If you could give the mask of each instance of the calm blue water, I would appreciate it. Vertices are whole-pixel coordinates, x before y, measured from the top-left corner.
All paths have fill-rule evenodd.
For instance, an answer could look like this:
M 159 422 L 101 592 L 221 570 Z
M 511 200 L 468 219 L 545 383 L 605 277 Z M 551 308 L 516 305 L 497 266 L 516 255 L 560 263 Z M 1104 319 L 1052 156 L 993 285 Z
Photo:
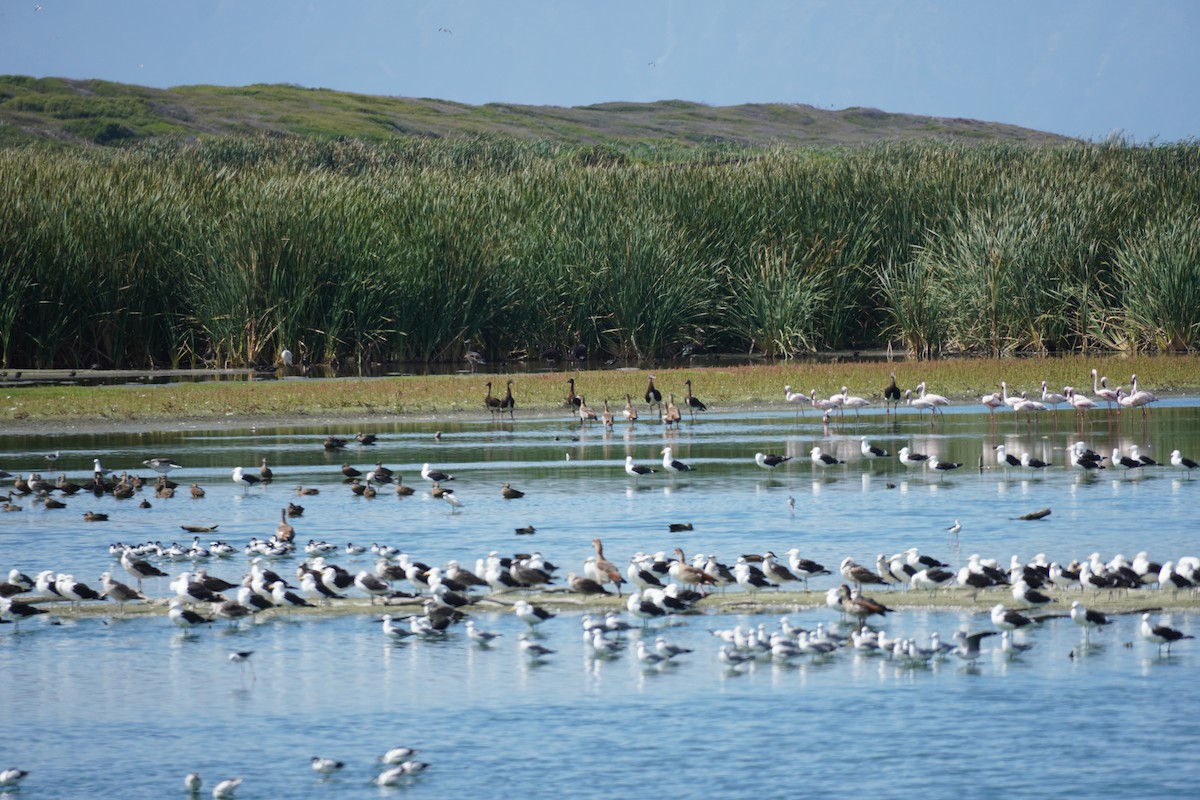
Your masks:
M 534 665 L 517 651 L 516 636 L 526 626 L 508 613 L 479 611 L 478 626 L 505 634 L 491 650 L 472 646 L 458 628 L 444 641 L 389 642 L 367 616 L 315 619 L 264 618 L 233 631 L 220 626 L 185 637 L 162 618 L 35 621 L 0 629 L 0 705 L 9 724 L 0 763 L 31 770 L 20 797 L 183 797 L 182 777 L 194 769 L 205 777 L 204 797 L 220 778 L 242 775 L 241 797 L 624 796 L 650 791 L 684 797 L 861 794 L 868 796 L 1085 796 L 1138 780 L 1138 795 L 1193 796 L 1200 768 L 1179 756 L 1200 746 L 1195 707 L 1196 642 L 1181 642 L 1167 659 L 1136 635 L 1136 616 L 1121 617 L 1084 649 L 1079 628 L 1062 619 L 1020 636 L 1035 649 L 1010 662 L 990 637 L 976 669 L 954 659 L 917 669 L 853 652 L 787 666 L 763 661 L 730 671 L 718 661 L 715 628 L 777 626 L 779 615 L 690 615 L 664 631 L 671 640 L 695 650 L 665 669 L 644 669 L 629 650 L 610 662 L 587 657 L 576 613 L 567 608 L 541 628 L 542 643 L 558 652 Z M 596 535 L 619 564 L 635 551 L 706 552 L 731 562 L 742 553 L 795 548 L 834 569 L 845 555 L 872 566 L 876 555 L 915 547 L 957 565 L 973 552 L 1002 561 L 1044 553 L 1053 561 L 1147 550 L 1160 561 L 1200 551 L 1194 517 L 1200 484 L 1167 468 L 1089 478 L 1062 467 L 1064 446 L 1080 438 L 1100 452 L 1133 444 L 1163 462 L 1173 448 L 1200 455 L 1200 406 L 1180 398 L 1117 424 L 1095 413 L 1081 436 L 1067 411 L 1036 423 L 955 406 L 931 429 L 926 417 L 904 412 L 894 424 L 879 411 L 826 430 L 815 416 L 774 409 L 710 414 L 669 434 L 656 425 L 582 431 L 565 420 L 447 423 L 438 442 L 430 425 L 346 426 L 381 433 L 380 445 L 326 454 L 323 428 L 96 436 L 2 436 L 0 468 L 49 473 L 43 454 L 60 450 L 57 468 L 82 481 L 96 456 L 118 471 L 166 454 L 186 465 L 173 479 L 206 486 L 208 497 L 133 502 L 79 495 L 51 512 L 24 501 L 21 513 L 0 514 L 0 566 L 31 573 L 54 568 L 96 585 L 100 571 L 122 572 L 107 552 L 108 542 L 189 541 L 180 524 L 219 524 L 217 538 L 236 544 L 271 535 L 288 500 L 304 504 L 296 538 L 392 544 L 431 564 L 535 549 L 567 570 L 578 571 Z M 931 632 L 991 629 L 985 615 L 916 610 L 894 613 L 880 627 L 925 642 Z M 364 470 L 378 461 L 398 470 L 419 494 L 399 499 L 384 488 L 374 501 L 350 496 L 338 468 L 346 461 Z M 887 461 L 864 463 L 857 449 L 862 435 L 894 452 L 902 445 L 965 465 L 943 479 Z M 432 768 L 402 788 L 374 787 L 378 755 L 399 743 L 419 747 Z M 625 454 L 654 467 L 668 443 L 696 472 L 631 480 L 622 470 Z M 1034 476 L 996 469 L 990 447 L 999 442 L 1056 464 Z M 455 474 L 460 512 L 430 498 L 418 473 L 425 461 Z M 228 480 L 231 466 L 254 467 L 264 455 L 278 475 L 273 485 L 244 492 Z M 785 609 L 793 625 L 836 625 L 838 616 L 825 609 Z M 752 464 L 755 450 L 794 454 L 797 460 L 769 474 Z M 806 458 L 814 443 L 850 462 L 818 473 Z M 313 754 L 347 761 L 340 775 L 321 780 L 308 767 Z M 207 567 L 230 581 L 243 574 L 247 560 L 242 555 Z M 500 499 L 505 480 L 528 493 L 521 501 Z M 1199 635 L 1194 615 L 1161 618 Z M 255 651 L 244 671 L 226 657 L 233 650 Z M 1048 506 L 1053 514 L 1038 523 L 1011 519 Z M 319 496 L 298 498 L 290 491 L 298 483 L 320 487 Z M 88 509 L 112 515 L 109 523 L 83 523 Z M 943 530 L 957 517 L 964 527 L 956 542 Z M 690 533 L 668 533 L 672 522 L 692 522 Z M 335 559 L 353 571 L 372 562 Z M 299 558 L 273 565 L 290 575 Z M 514 535 L 524 525 L 536 525 L 535 536 Z M 146 588 L 165 595 L 165 579 Z

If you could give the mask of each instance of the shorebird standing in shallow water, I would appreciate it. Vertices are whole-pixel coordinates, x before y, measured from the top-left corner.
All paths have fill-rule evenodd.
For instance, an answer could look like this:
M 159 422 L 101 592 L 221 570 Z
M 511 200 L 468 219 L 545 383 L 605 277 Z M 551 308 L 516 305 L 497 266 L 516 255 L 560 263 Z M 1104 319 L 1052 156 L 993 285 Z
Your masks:
M 754 455 L 755 463 L 760 467 L 766 469 L 773 469 L 784 463 L 792 460 L 792 456 L 782 456 L 774 454 L 766 454 L 759 452 Z
M 662 448 L 663 463 L 664 469 L 673 472 L 681 472 L 694 471 L 691 466 L 675 459 L 674 460 L 672 448 L 669 446 Z
M 1171 644 L 1184 639 L 1193 639 L 1194 637 L 1181 631 L 1162 624 L 1151 624 L 1150 619 L 1150 612 L 1142 614 L 1140 626 L 1140 634 L 1146 640 L 1157 645 L 1161 655 L 1163 645 L 1166 644 L 1166 652 L 1169 657 Z
M 250 659 L 254 651 L 235 651 L 228 654 L 229 661 L 239 666 L 243 691 L 246 688 L 245 683 L 245 676 L 246 666 L 249 665 L 252 678 L 252 686 L 256 681 L 256 675 L 253 664 Z
M 1074 600 L 1071 606 L 1070 615 L 1074 623 L 1083 628 L 1085 643 L 1089 640 L 1090 631 L 1091 627 L 1102 627 L 1113 623 L 1104 613 L 1084 608 L 1079 600 Z

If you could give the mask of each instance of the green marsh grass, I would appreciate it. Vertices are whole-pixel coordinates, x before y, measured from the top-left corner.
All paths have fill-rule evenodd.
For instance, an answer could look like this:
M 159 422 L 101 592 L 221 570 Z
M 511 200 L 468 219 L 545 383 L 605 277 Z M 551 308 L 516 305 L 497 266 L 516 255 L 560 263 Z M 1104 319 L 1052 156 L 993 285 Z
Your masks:
M 212 139 L 191 143 L 156 140 L 124 150 L 0 149 L 0 283 L 0 353 L 7 368 L 265 365 L 286 348 L 315 363 L 458 360 L 466 349 L 479 349 L 491 363 L 584 343 L 591 352 L 648 363 L 702 344 L 715 351 L 790 357 L 823 350 L 895 347 L 925 359 L 960 353 L 985 355 L 1192 350 L 1200 345 L 1194 275 L 1200 214 L 1200 148 L 1195 143 L 1149 146 L 1079 144 L 1053 148 L 933 143 L 877 146 L 854 150 L 697 153 L 692 161 L 650 149 L 643 155 L 493 137 L 440 140 L 405 138 L 382 144 L 276 137 Z

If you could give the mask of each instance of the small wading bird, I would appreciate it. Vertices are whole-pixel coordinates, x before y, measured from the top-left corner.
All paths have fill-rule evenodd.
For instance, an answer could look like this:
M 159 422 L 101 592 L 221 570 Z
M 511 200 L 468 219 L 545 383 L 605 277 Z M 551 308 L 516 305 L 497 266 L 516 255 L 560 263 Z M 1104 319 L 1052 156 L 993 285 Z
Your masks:
M 890 414 L 898 410 L 898 406 L 902 398 L 902 394 L 896 383 L 896 376 L 894 370 L 890 374 L 889 384 L 885 388 L 883 393 L 885 401 L 885 414 Z
M 792 385 L 785 385 L 784 390 L 784 396 L 785 402 L 796 405 L 798 417 L 802 410 L 801 404 L 810 402 L 810 397 L 802 393 L 792 392 Z
M 662 393 L 655 387 L 654 382 L 655 376 L 652 374 L 648 376 L 648 385 L 644 397 L 645 401 L 651 409 L 657 407 L 661 414 L 662 408 Z
M 507 382 L 505 397 L 500 401 L 499 414 L 501 415 L 506 412 L 510 415 L 510 420 L 514 419 L 515 401 L 512 392 L 513 379 L 509 379 Z
M 492 382 L 488 381 L 485 385 L 487 390 L 485 395 L 484 402 L 485 408 L 487 408 L 493 417 L 500 411 L 501 403 L 501 399 L 492 395 Z
M 684 398 L 685 404 L 689 410 L 693 422 L 695 420 L 695 411 L 707 411 L 707 406 L 692 394 L 692 383 L 689 378 L 685 383 L 686 390 Z

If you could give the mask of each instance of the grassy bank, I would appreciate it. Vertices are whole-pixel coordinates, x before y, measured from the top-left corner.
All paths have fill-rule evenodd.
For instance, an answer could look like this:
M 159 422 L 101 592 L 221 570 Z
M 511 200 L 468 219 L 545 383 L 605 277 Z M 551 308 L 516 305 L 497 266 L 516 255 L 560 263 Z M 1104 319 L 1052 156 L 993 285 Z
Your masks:
M 184 418 L 202 420 L 317 417 L 324 418 L 402 415 L 483 414 L 484 383 L 490 380 L 500 396 L 508 376 L 482 373 L 472 375 L 429 376 L 368 379 L 301 379 L 273 381 L 230 381 L 133 386 L 10 386 L 3 389 L 0 419 L 11 427 L 69 421 L 153 423 Z M 783 404 L 783 387 L 790 384 L 796 391 L 828 396 L 846 385 L 851 392 L 879 402 L 890 370 L 895 370 L 899 387 L 906 388 L 927 381 L 929 390 L 967 402 L 998 389 L 1002 379 L 1014 390 L 1039 395 L 1042 379 L 1055 391 L 1069 384 L 1091 394 L 1090 369 L 1110 377 L 1110 386 L 1129 385 L 1130 374 L 1138 374 L 1141 387 L 1164 394 L 1200 391 L 1200 360 L 1186 356 L 1142 356 L 1125 358 L 971 359 L 918 362 L 821 364 L 793 362 L 721 368 L 655 370 L 656 386 L 682 401 L 685 380 L 692 379 L 696 395 L 715 409 L 734 405 Z M 513 374 L 516 415 L 555 412 L 563 407 L 569 376 L 576 379 L 576 388 L 597 411 L 606 398 L 618 414 L 628 392 L 642 413 L 648 372 L 640 369 Z

